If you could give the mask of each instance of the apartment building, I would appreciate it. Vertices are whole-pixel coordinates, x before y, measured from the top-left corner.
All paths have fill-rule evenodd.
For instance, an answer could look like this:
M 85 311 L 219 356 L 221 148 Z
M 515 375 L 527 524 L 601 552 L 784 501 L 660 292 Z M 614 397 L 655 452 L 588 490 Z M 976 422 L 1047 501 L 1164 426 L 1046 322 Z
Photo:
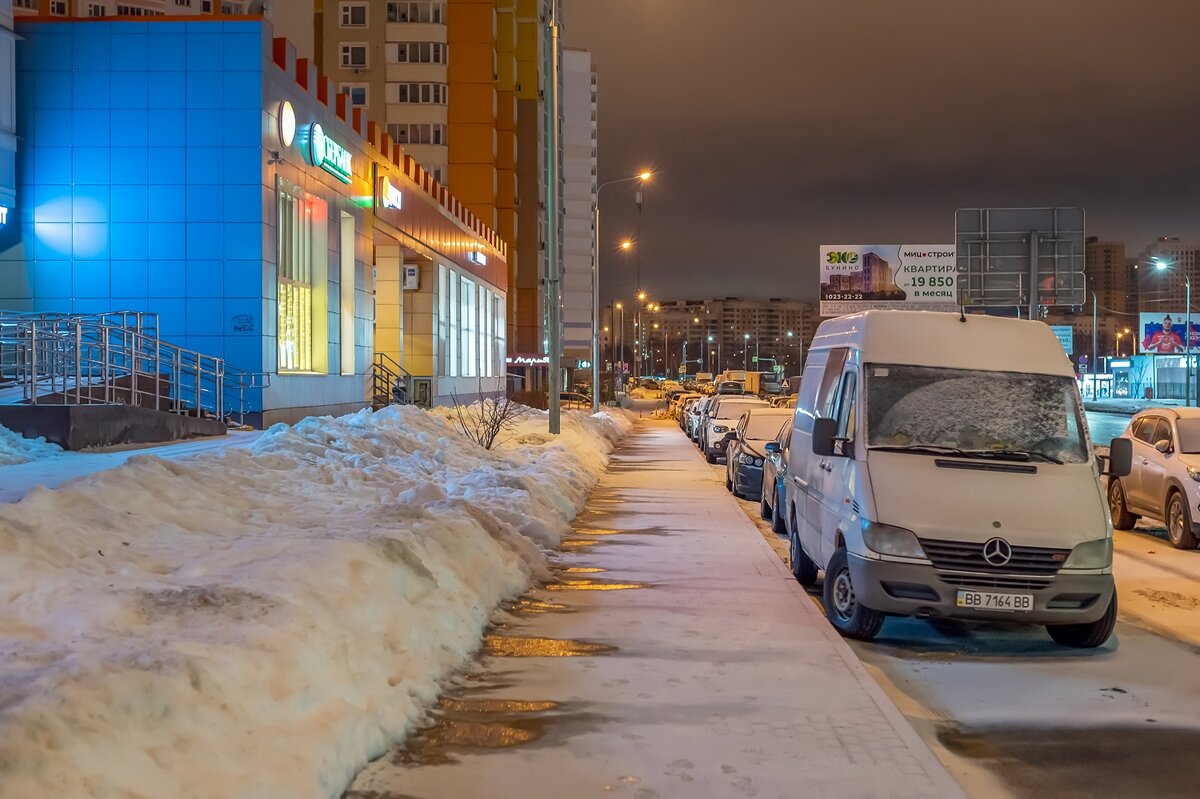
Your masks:
M 14 13 L 17 17 L 28 16 L 78 18 L 160 16 L 181 16 L 206 14 L 219 15 L 263 15 L 267 4 L 262 0 L 13 0 Z
M 546 353 L 544 284 L 548 275 L 549 179 L 547 88 L 550 70 L 549 0 L 315 0 L 315 55 L 322 70 L 333 77 L 349 104 L 384 122 L 390 137 L 509 244 L 508 336 L 512 351 L 526 355 Z M 522 375 L 527 388 L 544 380 L 544 366 L 526 366 L 527 357 L 512 370 Z
M 569 361 L 590 361 L 595 307 L 595 241 L 594 212 L 597 196 L 597 141 L 596 80 L 590 52 L 575 50 L 563 50 L 563 168 L 564 190 L 563 285 L 563 331 L 564 357 Z

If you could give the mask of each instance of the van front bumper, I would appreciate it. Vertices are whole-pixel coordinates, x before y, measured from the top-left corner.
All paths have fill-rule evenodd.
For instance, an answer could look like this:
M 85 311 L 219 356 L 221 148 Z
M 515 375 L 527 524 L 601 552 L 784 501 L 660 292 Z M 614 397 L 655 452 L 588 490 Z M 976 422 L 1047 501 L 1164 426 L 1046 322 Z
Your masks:
M 968 619 L 1037 624 L 1065 624 L 1088 623 L 1098 620 L 1106 611 L 1115 589 L 1112 574 L 1077 574 L 1062 570 L 1045 584 L 1029 580 L 1030 587 L 988 585 L 989 578 L 1003 578 L 995 582 L 1026 579 L 1024 575 L 974 575 L 939 571 L 931 565 L 875 560 L 849 554 L 848 564 L 857 600 L 870 609 L 896 615 Z M 959 607 L 956 602 L 959 590 L 1033 595 L 1033 611 L 1006 611 Z

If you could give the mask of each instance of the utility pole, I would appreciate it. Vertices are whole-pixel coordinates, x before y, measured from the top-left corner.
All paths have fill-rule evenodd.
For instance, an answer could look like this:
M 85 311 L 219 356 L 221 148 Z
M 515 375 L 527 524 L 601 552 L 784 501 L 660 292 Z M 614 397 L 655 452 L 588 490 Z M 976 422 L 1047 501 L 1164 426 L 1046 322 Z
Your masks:
M 549 433 L 557 435 L 561 430 L 561 371 L 562 349 L 561 312 L 561 281 L 562 269 L 559 236 L 560 175 L 559 164 L 560 134 L 559 47 L 558 0 L 551 0 L 549 26 L 550 62 L 549 91 L 550 103 L 550 133 L 547 156 L 549 226 L 546 298 L 549 307 L 547 316 L 549 345 L 549 390 L 548 415 Z

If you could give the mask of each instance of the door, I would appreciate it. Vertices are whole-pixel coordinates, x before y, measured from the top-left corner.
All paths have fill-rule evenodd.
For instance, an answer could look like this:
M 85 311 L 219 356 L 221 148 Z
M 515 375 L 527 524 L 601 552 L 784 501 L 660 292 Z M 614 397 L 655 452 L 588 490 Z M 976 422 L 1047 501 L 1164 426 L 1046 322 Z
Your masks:
M 1167 482 L 1167 475 L 1170 463 L 1175 458 L 1174 439 L 1170 423 L 1164 418 L 1156 418 L 1152 438 L 1149 444 L 1143 443 L 1143 451 L 1144 459 L 1141 463 L 1140 488 L 1142 503 L 1148 510 L 1162 518 Z M 1155 445 L 1164 440 L 1170 443 L 1171 447 L 1166 453 L 1160 452 Z
M 833 461 L 842 459 L 812 454 L 811 434 L 808 443 L 808 457 L 805 462 L 809 469 L 805 478 L 808 484 L 801 538 L 805 549 L 822 567 L 827 563 L 826 547 L 822 543 L 823 531 L 826 525 L 826 495 L 831 491 L 837 492 L 831 481 L 834 466 Z M 818 387 L 814 407 L 814 417 L 819 418 L 833 418 L 837 411 L 839 391 L 849 352 L 848 348 L 836 348 L 831 351 Z M 838 492 L 838 502 L 841 496 Z
M 825 563 L 837 549 L 837 538 L 851 520 L 852 510 L 852 483 L 855 467 L 854 458 L 843 455 L 836 455 L 823 459 L 827 464 L 824 469 L 821 484 L 821 552 Z M 837 421 L 837 438 L 847 440 L 838 446 L 839 450 L 848 454 L 854 454 L 857 428 L 857 364 L 851 362 L 842 373 L 837 388 L 833 416 Z
M 1127 505 L 1131 508 L 1140 509 L 1144 508 L 1144 500 L 1141 488 L 1142 474 L 1148 462 L 1148 455 L 1152 447 L 1156 418 L 1152 417 L 1142 417 L 1132 423 L 1129 434 L 1133 442 L 1133 467 L 1129 475 L 1122 477 L 1120 481 L 1126 496 Z

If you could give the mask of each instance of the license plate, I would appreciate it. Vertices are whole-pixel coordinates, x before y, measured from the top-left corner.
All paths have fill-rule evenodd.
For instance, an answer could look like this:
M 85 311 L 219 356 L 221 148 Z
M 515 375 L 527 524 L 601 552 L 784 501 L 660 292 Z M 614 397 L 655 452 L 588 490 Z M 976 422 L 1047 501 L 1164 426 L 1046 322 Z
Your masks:
M 1025 593 L 1002 593 L 959 590 L 957 594 L 957 606 L 961 608 L 1002 611 L 1031 612 L 1034 608 L 1033 594 Z

